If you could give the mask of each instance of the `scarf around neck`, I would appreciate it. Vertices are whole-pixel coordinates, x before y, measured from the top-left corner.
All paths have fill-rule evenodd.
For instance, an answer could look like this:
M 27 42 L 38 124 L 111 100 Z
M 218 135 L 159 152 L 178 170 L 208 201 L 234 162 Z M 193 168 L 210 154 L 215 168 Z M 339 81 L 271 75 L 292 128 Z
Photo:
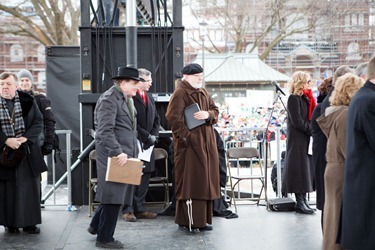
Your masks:
M 312 117 L 312 115 L 313 111 L 317 104 L 312 92 L 312 89 L 304 89 L 303 92 L 303 94 L 307 97 L 309 101 L 308 112 L 308 120 L 311 121 Z
M 1 97 L 0 102 L 0 117 L 1 129 L 5 134 L 6 136 L 11 137 L 20 137 L 24 134 L 25 130 L 25 126 L 24 121 L 22 117 L 22 111 L 20 102 L 18 92 L 16 91 L 14 99 L 14 106 L 12 111 L 10 112 L 8 108 L 8 106 L 5 99 Z

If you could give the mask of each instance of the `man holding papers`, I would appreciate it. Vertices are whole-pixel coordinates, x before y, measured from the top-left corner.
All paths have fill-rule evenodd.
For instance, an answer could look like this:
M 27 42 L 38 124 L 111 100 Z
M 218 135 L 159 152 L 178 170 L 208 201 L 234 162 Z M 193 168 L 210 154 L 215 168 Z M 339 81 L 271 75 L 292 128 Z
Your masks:
M 137 127 L 140 150 L 147 159 L 142 159 L 140 155 L 139 157 L 144 161 L 145 165 L 140 185 L 135 187 L 133 195 L 133 205 L 124 204 L 122 211 L 124 221 L 134 222 L 137 218 L 152 219 L 156 219 L 157 214 L 152 212 L 146 211 L 145 204 L 145 199 L 148 189 L 151 172 L 153 172 L 155 168 L 153 149 L 159 135 L 160 119 L 159 115 L 157 113 L 155 104 L 151 95 L 148 95 L 147 92 L 152 85 L 151 72 L 145 69 L 139 69 L 139 77 L 145 81 L 139 84 L 139 89 L 133 98 L 135 107 L 137 112 L 136 116 L 137 120 Z
M 180 86 L 176 88 L 172 96 L 167 109 L 166 116 L 172 130 L 174 143 L 174 164 L 176 204 L 176 211 L 175 222 L 179 225 L 179 229 L 191 233 L 198 233 L 203 230 L 212 230 L 212 201 L 220 197 L 219 167 L 219 160 L 213 124 L 217 123 L 219 111 L 218 108 L 206 90 L 202 88 L 203 82 L 203 68 L 198 64 L 189 64 L 182 69 L 183 78 Z M 185 119 L 193 119 L 205 121 L 201 125 L 188 128 Z M 195 103 L 198 105 L 199 109 L 190 117 L 188 112 L 184 112 L 185 108 Z
M 95 139 L 95 144 L 97 156 L 97 184 L 98 186 L 95 198 L 100 204 L 93 217 L 87 232 L 97 236 L 96 243 L 96 247 L 117 249 L 121 249 L 124 247 L 122 243 L 113 238 L 117 221 L 119 211 L 122 204 L 126 203 L 130 204 L 132 196 L 134 186 L 105 180 L 107 169 L 108 157 L 118 157 L 118 164 L 124 166 L 128 158 L 138 157 L 137 138 L 135 112 L 132 97 L 136 95 L 140 80 L 138 70 L 130 67 L 119 67 L 117 76 L 113 77 L 115 85 L 101 95 L 97 102 L 94 114 L 94 120 L 96 132 Z

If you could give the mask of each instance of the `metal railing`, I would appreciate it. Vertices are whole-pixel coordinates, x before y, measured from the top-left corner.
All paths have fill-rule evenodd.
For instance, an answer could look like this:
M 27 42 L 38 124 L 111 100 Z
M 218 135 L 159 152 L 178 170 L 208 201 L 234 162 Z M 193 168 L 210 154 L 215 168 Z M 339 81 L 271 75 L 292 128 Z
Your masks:
M 58 135 L 65 134 L 66 142 L 66 161 L 67 171 L 62 175 L 60 179 L 56 182 L 56 164 L 54 160 L 55 158 L 56 151 L 54 149 L 52 152 L 52 186 L 50 190 L 42 197 L 41 203 L 44 204 L 47 199 L 53 194 L 53 205 L 57 205 L 56 202 L 56 191 L 59 186 L 67 179 L 68 199 L 68 210 L 70 211 L 72 207 L 71 181 L 71 171 L 74 169 L 71 167 L 71 158 L 70 154 L 71 150 L 71 136 L 72 130 L 56 130 L 56 134 Z

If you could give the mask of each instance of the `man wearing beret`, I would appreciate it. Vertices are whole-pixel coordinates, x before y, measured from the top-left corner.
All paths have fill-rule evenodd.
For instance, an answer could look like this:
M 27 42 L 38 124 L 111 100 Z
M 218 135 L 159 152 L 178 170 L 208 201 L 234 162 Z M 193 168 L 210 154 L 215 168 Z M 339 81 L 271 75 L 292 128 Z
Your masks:
M 182 70 L 183 77 L 181 84 L 175 89 L 168 106 L 166 113 L 166 118 L 170 125 L 173 134 L 174 146 L 174 150 L 176 209 L 175 222 L 179 225 L 179 229 L 191 233 L 198 233 L 205 230 L 212 230 L 212 201 L 220 197 L 219 164 L 219 160 L 213 124 L 217 123 L 219 111 L 218 108 L 206 90 L 202 88 L 203 80 L 203 68 L 198 64 L 188 64 Z M 186 126 L 184 115 L 184 108 L 194 103 L 198 104 L 200 111 L 194 113 L 194 119 L 203 120 L 203 124 L 190 130 Z
M 113 77 L 114 81 L 114 85 L 100 96 L 97 102 L 94 113 L 94 121 L 96 133 L 95 139 L 97 174 L 97 182 L 98 188 L 95 196 L 95 200 L 101 203 L 92 219 L 88 232 L 97 236 L 96 241 L 96 247 L 116 249 L 123 249 L 123 244 L 113 238 L 120 208 L 122 204 L 132 204 L 132 195 L 135 186 L 126 184 L 111 182 L 105 180 L 108 157 L 118 157 L 118 165 L 123 165 L 127 162 L 128 158 L 133 158 L 138 156 L 137 137 L 137 125 L 135 115 L 136 115 L 132 97 L 136 95 L 141 80 L 137 69 L 130 67 L 119 67 L 117 76 Z

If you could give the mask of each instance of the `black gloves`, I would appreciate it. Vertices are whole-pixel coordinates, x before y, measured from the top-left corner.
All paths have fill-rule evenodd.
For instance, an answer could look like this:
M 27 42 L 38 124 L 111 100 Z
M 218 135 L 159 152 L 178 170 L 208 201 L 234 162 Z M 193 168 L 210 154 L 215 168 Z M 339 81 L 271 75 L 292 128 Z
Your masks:
M 146 142 L 143 143 L 143 149 L 146 150 L 157 143 L 158 139 L 159 138 L 155 136 L 150 134 L 147 139 Z
M 44 143 L 44 145 L 40 148 L 42 149 L 42 153 L 43 155 L 47 155 L 51 154 L 53 149 L 53 145 L 50 143 Z

